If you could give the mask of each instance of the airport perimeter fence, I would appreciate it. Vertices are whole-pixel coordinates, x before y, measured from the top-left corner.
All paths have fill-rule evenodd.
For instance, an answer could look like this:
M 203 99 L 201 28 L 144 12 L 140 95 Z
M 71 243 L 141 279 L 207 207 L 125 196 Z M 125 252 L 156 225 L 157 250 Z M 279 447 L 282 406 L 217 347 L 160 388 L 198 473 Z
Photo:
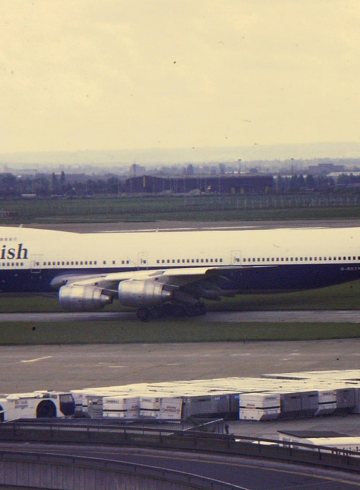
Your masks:
M 33 201 L 30 207 L 26 201 L 17 200 L 8 202 L 0 215 L 0 219 L 30 220 L 37 219 L 43 220 L 54 219 L 78 219 L 86 220 L 94 218 L 111 219 L 115 217 L 122 220 L 134 220 L 134 216 L 142 220 L 156 219 L 160 216 L 176 216 L 190 213 L 215 212 L 242 212 L 276 210 L 306 209 L 310 210 L 316 208 L 352 208 L 360 206 L 360 194 L 350 194 L 328 193 L 320 194 L 311 193 L 307 194 L 249 194 L 241 195 L 237 194 L 217 195 L 191 195 L 175 196 L 124 198 L 85 200 L 80 199 L 55 201 L 47 199 Z
M 281 195 L 275 194 L 273 195 L 223 196 L 206 196 L 202 198 L 197 196 L 185 196 L 183 202 L 184 206 L 191 210 L 204 207 L 204 209 L 213 210 L 237 210 L 241 211 L 258 210 L 283 209 L 312 208 L 337 207 L 352 207 L 360 205 L 360 196 L 354 195 L 348 195 L 328 194 L 330 195 L 297 194 Z
M 196 431 L 179 431 L 167 429 L 157 429 L 146 427 L 135 427 L 116 424 L 70 423 L 62 424 L 49 422 L 45 422 L 17 421 L 0 424 L 0 440 L 4 442 L 13 441 L 65 444 L 76 444 L 95 445 L 99 444 L 189 451 L 253 457 L 314 465 L 358 472 L 360 468 L 360 453 L 348 450 L 281 441 Z

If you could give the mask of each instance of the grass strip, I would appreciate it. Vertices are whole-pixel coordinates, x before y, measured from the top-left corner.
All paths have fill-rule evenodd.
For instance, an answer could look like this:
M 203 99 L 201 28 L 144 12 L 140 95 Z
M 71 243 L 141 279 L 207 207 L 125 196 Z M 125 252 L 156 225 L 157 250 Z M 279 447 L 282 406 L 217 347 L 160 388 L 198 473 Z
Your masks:
M 0 325 L 0 345 L 88 344 L 99 343 L 169 343 L 192 342 L 232 342 L 255 341 L 295 341 L 360 338 L 360 324 L 340 323 L 250 323 L 227 323 L 217 322 L 211 323 L 199 322 L 195 319 L 189 320 L 170 319 L 172 320 L 160 320 L 145 324 L 137 321 L 109 322 L 70 322 L 48 323 L 28 322 L 24 323 L 10 322 L 5 322 Z
M 313 195 L 314 201 L 319 205 L 302 207 L 303 195 L 281 196 L 249 196 L 230 195 L 226 196 L 199 196 L 195 197 L 187 196 L 142 196 L 117 198 L 71 199 L 43 199 L 25 200 L 19 199 L 2 201 L 3 210 L 15 213 L 14 218 L 1 218 L 0 223 L 4 225 L 11 224 L 44 223 L 55 223 L 140 221 L 168 220 L 179 221 L 185 220 L 198 221 L 226 221 L 238 220 L 255 221 L 259 220 L 328 219 L 352 219 L 360 218 L 360 207 L 352 202 L 351 196 L 343 196 L 343 205 L 336 205 L 338 195 L 333 200 L 330 196 Z M 276 201 L 276 207 L 271 206 L 268 202 Z M 283 206 L 290 199 L 291 204 Z

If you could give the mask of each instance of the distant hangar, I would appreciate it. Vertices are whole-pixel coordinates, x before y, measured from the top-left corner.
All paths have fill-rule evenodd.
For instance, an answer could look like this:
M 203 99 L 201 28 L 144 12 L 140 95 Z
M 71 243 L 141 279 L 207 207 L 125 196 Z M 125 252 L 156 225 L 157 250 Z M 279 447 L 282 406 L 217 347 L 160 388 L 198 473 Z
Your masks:
M 155 193 L 170 192 L 179 194 L 184 193 L 188 193 L 197 191 L 203 193 L 230 194 L 264 194 L 268 192 L 273 188 L 274 182 L 273 176 L 269 175 L 244 175 L 240 176 L 200 176 L 168 177 L 145 176 L 133 177 L 126 180 L 125 184 L 127 193 Z

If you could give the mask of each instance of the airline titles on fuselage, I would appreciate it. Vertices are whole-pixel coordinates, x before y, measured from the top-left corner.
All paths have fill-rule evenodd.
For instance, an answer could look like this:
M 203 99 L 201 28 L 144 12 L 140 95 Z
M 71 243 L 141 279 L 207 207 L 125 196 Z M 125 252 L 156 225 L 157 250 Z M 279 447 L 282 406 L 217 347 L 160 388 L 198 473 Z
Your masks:
M 6 244 L 3 245 L 0 250 L 0 259 L 2 260 L 9 259 L 24 260 L 28 259 L 28 249 L 24 247 L 22 243 L 19 243 L 16 248 L 12 247 L 8 248 Z

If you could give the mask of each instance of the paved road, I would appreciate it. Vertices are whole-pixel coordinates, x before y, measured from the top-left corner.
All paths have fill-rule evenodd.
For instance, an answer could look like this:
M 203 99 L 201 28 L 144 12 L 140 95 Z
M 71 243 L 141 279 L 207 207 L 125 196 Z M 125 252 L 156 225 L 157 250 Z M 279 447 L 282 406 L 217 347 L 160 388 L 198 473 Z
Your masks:
M 98 232 L 107 232 L 153 230 L 190 230 L 219 228 L 226 229 L 263 229 L 286 228 L 323 227 L 356 227 L 360 225 L 359 220 L 351 219 L 342 219 L 340 220 L 300 220 L 278 221 L 227 221 L 223 222 L 219 221 L 191 222 L 183 221 L 179 222 L 173 221 L 133 222 L 101 223 L 78 223 L 56 224 L 40 224 L 24 225 L 27 227 L 67 231 L 71 231 L 83 233 Z
M 193 321 L 200 322 L 285 322 L 314 323 L 318 322 L 323 323 L 360 323 L 360 310 L 346 311 L 320 311 L 285 311 L 263 312 L 259 311 L 253 312 L 210 312 L 202 317 L 195 317 Z M 105 312 L 83 313 L 69 313 L 65 312 L 57 313 L 0 313 L 0 322 L 67 322 L 90 321 L 114 321 L 133 320 L 137 318 L 135 312 Z
M 30 450 L 34 453 L 39 452 L 53 453 L 80 456 L 85 456 L 145 465 L 160 468 L 164 468 L 203 476 L 242 487 L 247 490 L 283 490 L 310 489 L 325 490 L 329 489 L 346 490 L 360 488 L 360 477 L 356 474 L 349 474 L 341 472 L 336 472 L 296 465 L 238 457 L 228 457 L 194 453 L 159 451 L 148 449 L 134 449 L 114 447 L 96 447 L 72 446 L 56 448 L 42 444 L 26 444 L 25 449 Z M 0 444 L 0 449 L 17 450 L 15 448 L 24 449 L 24 445 Z
M 314 323 L 318 322 L 323 323 L 360 323 L 360 310 L 348 311 L 320 311 L 285 311 L 263 312 L 258 311 L 254 312 L 213 312 L 209 313 L 204 317 L 204 321 L 213 322 L 217 321 L 228 322 L 289 322 L 310 323 Z

